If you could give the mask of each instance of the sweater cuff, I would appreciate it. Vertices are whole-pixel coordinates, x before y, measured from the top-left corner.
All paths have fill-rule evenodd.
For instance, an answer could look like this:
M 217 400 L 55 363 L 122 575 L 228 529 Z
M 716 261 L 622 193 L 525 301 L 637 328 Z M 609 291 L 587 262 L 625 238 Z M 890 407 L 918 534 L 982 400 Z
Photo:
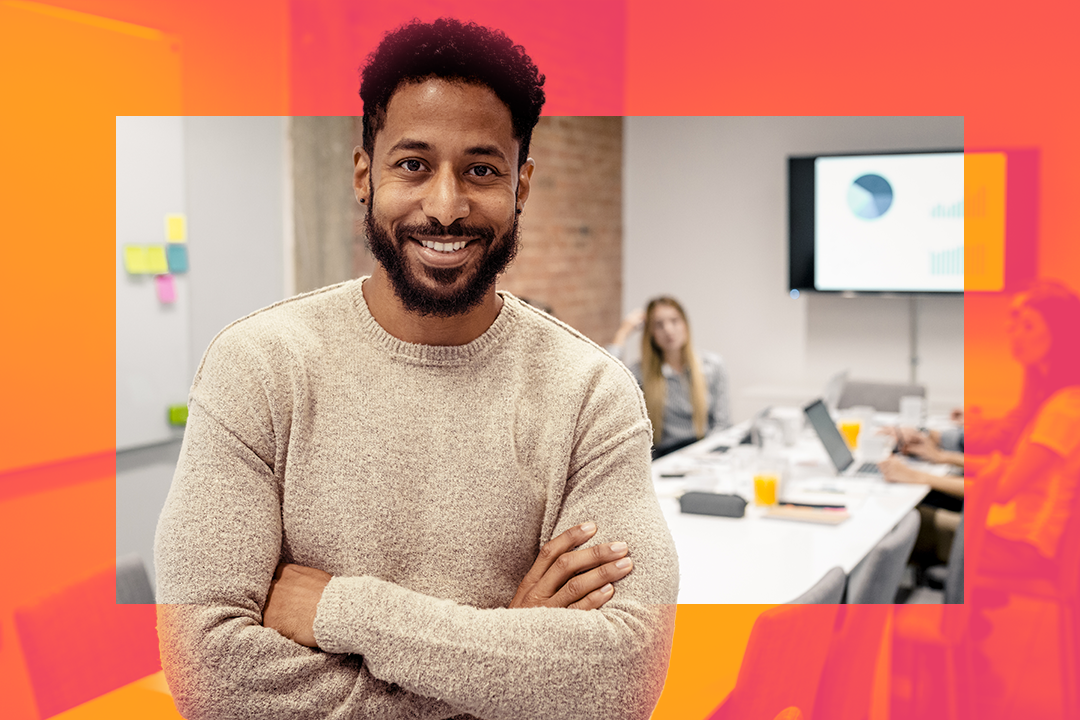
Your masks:
M 320 649 L 332 653 L 343 653 L 363 654 L 362 641 L 366 630 L 363 626 L 365 610 L 378 601 L 372 597 L 367 577 L 349 578 L 333 577 L 325 587 L 317 607 L 313 630 L 314 636 Z
M 417 601 L 409 591 L 397 585 L 369 576 L 354 577 L 333 577 L 325 587 L 317 609 L 313 630 L 319 648 L 331 653 L 369 655 L 404 631 L 399 625 L 405 615 L 408 619 L 408 632 L 412 635 L 423 635 L 430 631 L 431 618 L 422 612 L 409 612 L 409 606 Z

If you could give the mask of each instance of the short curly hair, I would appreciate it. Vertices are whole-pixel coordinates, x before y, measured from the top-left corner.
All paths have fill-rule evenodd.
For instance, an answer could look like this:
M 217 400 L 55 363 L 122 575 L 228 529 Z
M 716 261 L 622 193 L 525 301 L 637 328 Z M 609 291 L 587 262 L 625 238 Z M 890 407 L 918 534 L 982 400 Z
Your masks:
M 503 32 L 449 18 L 440 18 L 429 24 L 415 20 L 387 34 L 376 49 L 369 55 L 361 72 L 360 96 L 363 102 L 363 147 L 370 157 L 373 153 L 375 137 L 385 124 L 386 111 L 391 98 L 403 82 L 418 82 L 434 77 L 488 86 L 508 108 L 511 114 L 514 136 L 520 142 L 519 167 L 527 160 L 532 131 L 538 121 L 545 98 L 543 87 L 545 80 L 522 46 L 514 44 Z

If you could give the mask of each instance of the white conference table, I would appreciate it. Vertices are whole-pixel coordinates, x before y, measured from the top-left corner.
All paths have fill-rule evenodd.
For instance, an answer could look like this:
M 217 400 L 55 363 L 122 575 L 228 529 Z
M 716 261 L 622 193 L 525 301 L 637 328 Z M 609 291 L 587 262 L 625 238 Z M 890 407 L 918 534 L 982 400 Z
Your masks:
M 748 428 L 745 422 L 653 462 L 653 483 L 677 549 L 680 566 L 679 603 L 783 604 L 795 599 L 816 584 L 831 568 L 839 566 L 848 574 L 891 529 L 929 493 L 928 485 L 889 483 L 880 478 L 839 478 L 812 429 L 804 428 L 794 446 L 782 449 L 787 465 L 786 478 L 780 494 L 784 501 L 847 505 L 852 516 L 837 526 L 762 517 L 766 509 L 753 505 L 752 472 L 759 451 L 753 446 L 737 444 Z M 681 513 L 678 496 L 690 490 L 738 494 L 749 500 L 743 519 Z M 731 448 L 722 454 L 711 451 L 720 445 Z

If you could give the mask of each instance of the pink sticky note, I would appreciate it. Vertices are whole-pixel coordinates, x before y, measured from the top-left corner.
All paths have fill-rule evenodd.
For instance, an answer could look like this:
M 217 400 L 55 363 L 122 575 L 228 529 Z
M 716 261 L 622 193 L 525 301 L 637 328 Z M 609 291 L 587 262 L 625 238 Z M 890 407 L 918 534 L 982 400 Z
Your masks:
M 159 301 L 163 303 L 173 303 L 176 298 L 174 279 L 172 275 L 166 274 L 155 276 L 156 289 Z

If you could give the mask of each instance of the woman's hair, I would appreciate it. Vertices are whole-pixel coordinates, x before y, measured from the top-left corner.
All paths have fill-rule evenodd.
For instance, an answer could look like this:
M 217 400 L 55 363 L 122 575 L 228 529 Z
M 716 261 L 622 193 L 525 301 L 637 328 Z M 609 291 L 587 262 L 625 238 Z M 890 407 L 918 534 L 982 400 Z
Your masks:
M 1020 296 L 1020 306 L 1032 309 L 1039 314 L 1046 324 L 1050 334 L 1051 344 L 1043 366 L 1025 366 L 1021 399 L 1017 409 L 1022 425 L 1027 423 L 1037 412 L 1042 403 L 1057 391 L 1070 386 L 1080 386 L 1080 316 L 1080 297 L 1062 283 L 1051 280 L 1042 280 L 1036 282 Z
M 1051 344 L 1044 364 L 1025 366 L 1020 401 L 1005 417 L 984 427 L 965 444 L 966 449 L 980 453 L 999 451 L 1007 454 L 1013 452 L 1025 428 L 1036 415 L 1045 401 L 1058 390 L 1071 386 L 1080 386 L 1080 342 L 1075 331 L 1080 325 L 1080 298 L 1064 284 L 1049 280 L 1036 281 L 1027 291 L 1019 295 L 1019 306 L 1028 308 L 1039 314 L 1046 324 L 1051 338 Z
M 682 349 L 682 365 L 689 370 L 693 425 L 698 438 L 704 437 L 707 427 L 708 401 L 704 374 L 699 360 L 693 349 L 689 325 L 685 311 L 675 299 L 669 296 L 660 296 L 648 302 L 642 336 L 641 357 L 644 396 L 648 413 L 653 429 L 653 444 L 658 445 L 662 436 L 664 411 L 666 400 L 666 382 L 661 371 L 664 360 L 663 351 L 657 344 L 653 335 L 653 318 L 655 309 L 662 304 L 671 307 L 678 312 L 687 328 L 686 342 Z

